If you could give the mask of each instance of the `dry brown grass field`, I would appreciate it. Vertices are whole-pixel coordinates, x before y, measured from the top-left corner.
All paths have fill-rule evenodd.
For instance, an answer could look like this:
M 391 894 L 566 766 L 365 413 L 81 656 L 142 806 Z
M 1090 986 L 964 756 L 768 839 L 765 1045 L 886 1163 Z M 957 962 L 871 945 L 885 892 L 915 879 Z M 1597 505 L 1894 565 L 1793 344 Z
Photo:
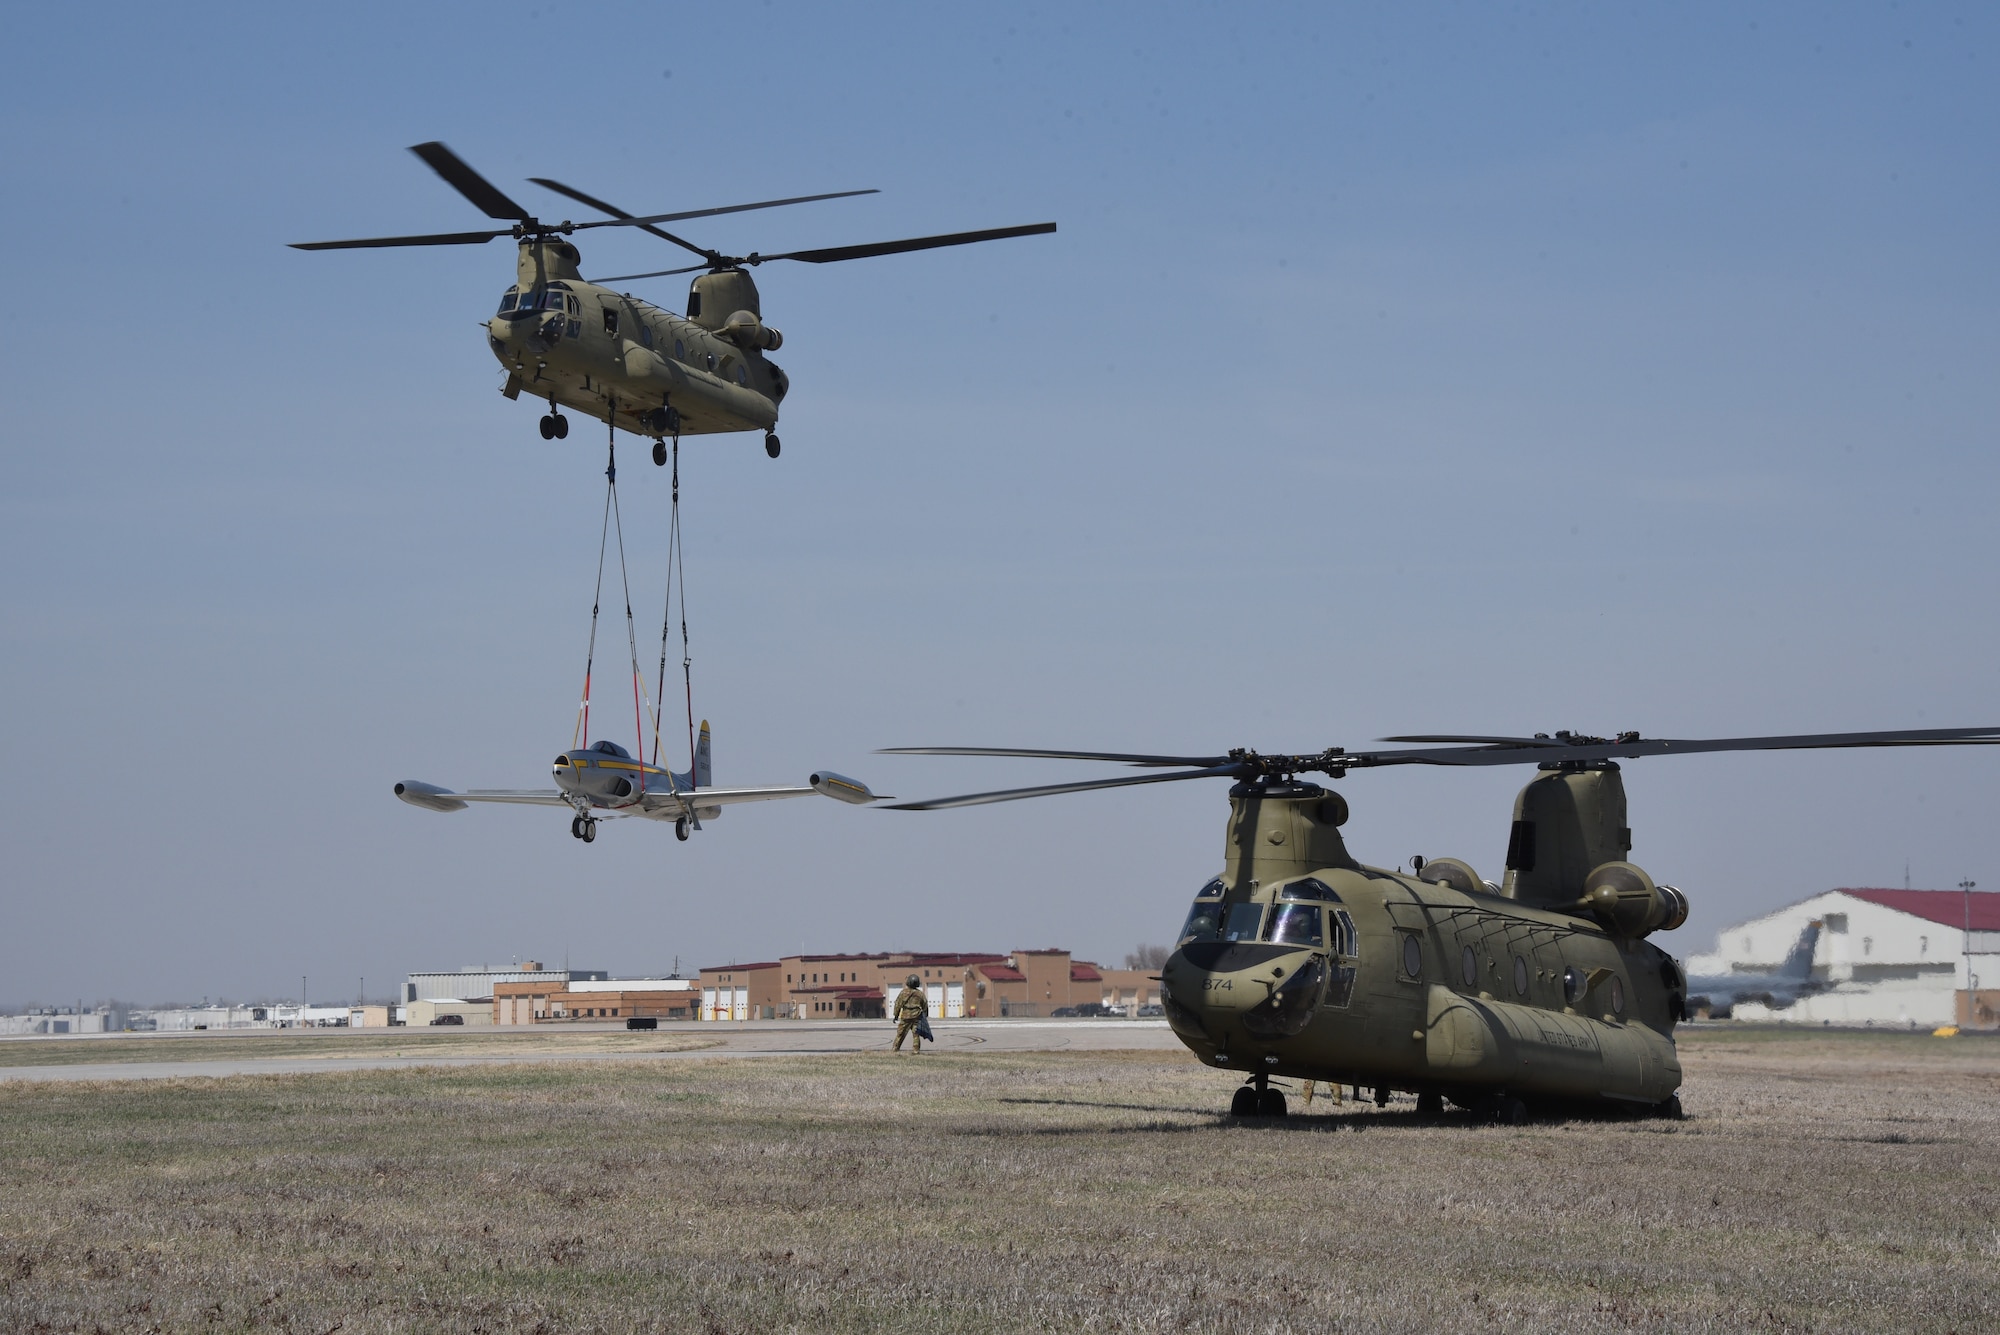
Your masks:
M 0 1330 L 381 1332 L 1128 1331 L 1994 1331 L 2000 1319 L 2000 1040 L 1708 1030 L 1685 1034 L 1687 1121 L 1559 1121 L 1507 1129 L 1325 1102 L 1279 1124 L 1233 1124 L 1219 1115 L 1233 1080 L 1169 1053 L 692 1058 L 121 1083 L 0 1085 Z

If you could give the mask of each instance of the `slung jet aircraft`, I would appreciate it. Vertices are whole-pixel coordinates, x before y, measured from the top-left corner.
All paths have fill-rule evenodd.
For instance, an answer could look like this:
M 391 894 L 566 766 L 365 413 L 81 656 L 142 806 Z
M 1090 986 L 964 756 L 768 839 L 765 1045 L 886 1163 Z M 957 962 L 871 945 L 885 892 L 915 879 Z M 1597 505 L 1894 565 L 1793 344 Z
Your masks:
M 564 807 L 572 809 L 571 835 L 587 843 L 595 840 L 597 821 L 608 816 L 636 816 L 674 823 L 677 837 L 683 841 L 705 821 L 720 816 L 723 806 L 819 794 L 859 806 L 881 800 L 861 782 L 824 770 L 811 774 L 805 786 L 719 788 L 713 787 L 710 724 L 702 722 L 691 772 L 679 773 L 643 761 L 608 739 L 559 755 L 552 764 L 556 789 L 524 790 L 481 789 L 456 791 L 413 779 L 395 784 L 395 796 L 413 805 L 440 812 L 458 811 L 475 802 Z

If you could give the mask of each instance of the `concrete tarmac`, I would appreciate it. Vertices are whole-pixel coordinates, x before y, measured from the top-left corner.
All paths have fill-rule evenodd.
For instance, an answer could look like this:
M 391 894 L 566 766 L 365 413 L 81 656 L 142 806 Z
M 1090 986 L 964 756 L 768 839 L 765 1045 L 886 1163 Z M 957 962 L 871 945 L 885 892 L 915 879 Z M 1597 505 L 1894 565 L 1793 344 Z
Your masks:
M 753 1021 L 675 1025 L 659 1033 L 718 1041 L 714 1046 L 678 1051 L 536 1051 L 519 1054 L 341 1056 L 171 1060 L 174 1035 L 109 1035 L 105 1038 L 146 1038 L 161 1044 L 163 1059 L 26 1066 L 0 1066 L 0 1082 L 65 1082 L 176 1079 L 438 1067 L 464 1067 L 550 1062 L 619 1062 L 816 1055 L 888 1051 L 894 1030 L 887 1022 Z M 936 1050 L 964 1052 L 1183 1050 L 1164 1020 L 1139 1019 L 932 1021 Z M 558 1041 L 567 1033 L 624 1033 L 622 1026 L 565 1025 L 559 1034 L 545 1026 L 471 1027 L 464 1035 L 535 1034 Z M 274 1031 L 208 1032 L 207 1038 L 249 1038 Z M 388 1047 L 409 1030 L 381 1030 L 381 1041 Z M 29 1041 L 90 1043 L 94 1036 Z M 329 1032 L 359 1038 L 368 1031 L 338 1030 Z

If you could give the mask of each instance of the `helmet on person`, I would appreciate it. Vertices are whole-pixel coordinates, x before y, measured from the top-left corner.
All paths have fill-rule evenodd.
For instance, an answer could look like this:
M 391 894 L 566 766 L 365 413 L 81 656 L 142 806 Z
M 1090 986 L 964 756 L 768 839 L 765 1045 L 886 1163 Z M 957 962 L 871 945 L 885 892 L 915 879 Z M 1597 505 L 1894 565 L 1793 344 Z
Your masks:
M 915 988 L 920 987 L 920 981 L 919 976 L 915 974 L 910 974 L 905 982 L 908 987 Z

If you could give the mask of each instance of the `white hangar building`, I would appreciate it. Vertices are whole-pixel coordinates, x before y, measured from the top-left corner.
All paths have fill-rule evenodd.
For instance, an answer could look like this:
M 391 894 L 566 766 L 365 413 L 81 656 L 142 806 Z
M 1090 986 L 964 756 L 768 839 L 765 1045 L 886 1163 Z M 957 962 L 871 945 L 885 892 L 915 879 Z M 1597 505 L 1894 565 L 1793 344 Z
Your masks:
M 1861 888 L 1841 888 L 1815 895 L 1769 915 L 1722 930 L 1714 952 L 1689 958 L 1683 964 L 1690 974 L 1774 973 L 1811 921 L 1822 923 L 1813 958 L 1813 978 L 1827 988 L 1778 1011 L 1750 1001 L 1736 1005 L 1735 1018 L 1819 1023 L 1930 1027 L 1962 1022 L 1991 1027 L 2000 1017 L 2000 893 L 1976 892 L 1969 896 L 1971 931 L 1967 934 L 1968 897 L 1963 891 Z M 1967 1016 L 1968 989 L 1975 989 Z

